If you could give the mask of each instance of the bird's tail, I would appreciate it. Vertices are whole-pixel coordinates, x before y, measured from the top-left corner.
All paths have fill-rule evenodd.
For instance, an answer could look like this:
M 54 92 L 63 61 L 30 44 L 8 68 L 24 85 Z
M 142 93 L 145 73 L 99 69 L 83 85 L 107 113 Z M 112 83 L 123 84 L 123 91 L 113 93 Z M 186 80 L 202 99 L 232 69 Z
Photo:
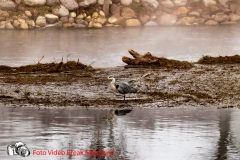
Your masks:
M 135 88 L 131 88 L 131 93 L 135 93 L 139 90 Z

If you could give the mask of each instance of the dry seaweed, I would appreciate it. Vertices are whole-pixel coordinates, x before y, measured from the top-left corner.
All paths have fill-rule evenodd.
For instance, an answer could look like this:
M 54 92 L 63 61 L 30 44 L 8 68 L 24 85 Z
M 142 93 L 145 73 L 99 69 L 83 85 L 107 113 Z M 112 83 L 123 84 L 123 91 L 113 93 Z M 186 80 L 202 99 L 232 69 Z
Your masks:
M 204 56 L 198 60 L 199 61 L 195 63 L 202 64 L 240 64 L 240 57 L 239 55 L 229 56 L 224 56 L 214 57 L 206 55 L 207 56 Z

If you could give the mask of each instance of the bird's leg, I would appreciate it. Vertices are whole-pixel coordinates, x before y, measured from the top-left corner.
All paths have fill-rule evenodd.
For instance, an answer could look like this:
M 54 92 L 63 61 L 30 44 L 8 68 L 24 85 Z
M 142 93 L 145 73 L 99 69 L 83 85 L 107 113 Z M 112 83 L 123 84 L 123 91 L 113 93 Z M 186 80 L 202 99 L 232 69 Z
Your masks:
M 124 95 L 124 102 L 125 100 L 125 93 Z

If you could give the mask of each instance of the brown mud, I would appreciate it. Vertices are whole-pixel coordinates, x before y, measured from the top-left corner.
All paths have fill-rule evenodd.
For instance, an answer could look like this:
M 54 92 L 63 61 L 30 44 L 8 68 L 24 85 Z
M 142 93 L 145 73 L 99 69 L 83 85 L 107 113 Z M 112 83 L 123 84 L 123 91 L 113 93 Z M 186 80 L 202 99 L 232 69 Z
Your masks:
M 32 65 L 18 67 L 0 66 L 0 103 L 4 105 L 9 105 L 17 107 L 30 106 L 34 106 L 38 108 L 59 107 L 76 107 L 99 108 L 132 108 L 183 107 L 205 107 L 228 108 L 240 108 L 240 66 L 237 61 L 233 64 L 232 58 L 228 65 L 226 60 L 222 64 L 212 62 L 219 62 L 215 56 L 215 61 L 211 60 L 211 65 L 205 65 L 206 59 L 197 61 L 199 63 L 192 63 L 181 61 L 164 59 L 167 63 L 147 64 L 139 63 L 139 65 L 134 65 L 135 62 L 124 67 L 120 67 L 101 69 L 94 69 L 89 65 L 85 65 L 79 62 L 70 61 L 65 63 L 64 62 L 43 64 L 39 63 Z M 132 86 L 140 90 L 135 94 L 127 94 L 125 102 L 122 95 L 116 95 L 110 90 L 109 83 L 111 83 L 105 78 L 113 74 L 117 81 L 123 81 L 128 82 Z M 146 56 L 139 55 L 139 57 L 144 57 L 146 63 Z M 149 59 L 149 62 L 153 62 L 151 58 Z M 129 61 L 135 61 L 137 56 L 134 59 Z M 221 61 L 224 57 L 220 57 Z M 154 57 L 160 60 L 160 58 Z

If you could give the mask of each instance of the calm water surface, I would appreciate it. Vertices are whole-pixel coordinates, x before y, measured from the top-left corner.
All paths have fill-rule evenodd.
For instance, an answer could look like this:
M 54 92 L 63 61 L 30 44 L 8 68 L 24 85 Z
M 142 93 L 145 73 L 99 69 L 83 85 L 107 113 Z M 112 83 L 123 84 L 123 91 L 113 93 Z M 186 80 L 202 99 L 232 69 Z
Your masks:
M 10 31 L 6 30 L 0 30 L 0 63 L 6 65 L 16 66 L 36 63 L 44 54 L 45 58 L 40 62 L 60 62 L 63 56 L 64 61 L 71 60 L 75 60 L 79 59 L 82 63 L 91 64 L 93 61 L 93 67 L 112 67 L 124 65 L 121 59 L 124 56 L 129 56 L 128 50 L 131 49 L 135 50 L 141 53 L 151 52 L 153 55 L 166 57 L 181 60 L 196 61 L 203 55 L 221 56 L 229 55 L 240 54 L 240 26 L 229 26 L 216 26 L 180 27 L 156 27 L 134 28 L 113 28 L 115 27 L 101 29 L 59 30 L 55 29 L 29 30 L 25 31 L 19 30 Z
M 17 155 L 13 157 L 9 157 L 6 151 L 7 145 L 20 141 L 26 143 L 30 150 L 44 151 L 53 150 L 73 150 L 114 151 L 114 155 L 103 157 L 100 159 L 106 159 L 153 160 L 206 160 L 223 159 L 236 160 L 240 159 L 240 110 L 235 109 L 231 110 L 203 109 L 189 109 L 180 108 L 170 109 L 166 108 L 156 109 L 139 109 L 133 110 L 125 115 L 119 116 L 119 111 L 114 121 L 110 122 L 102 121 L 102 118 L 108 116 L 109 110 L 105 110 L 70 108 L 64 110 L 60 109 L 42 109 L 38 110 L 35 108 L 14 108 L 7 106 L 0 106 L 0 148 L 1 160 L 16 159 L 24 159 Z M 35 155 L 31 154 L 28 159 L 44 160 L 49 159 L 95 159 L 95 157 L 89 155 L 73 156 Z

